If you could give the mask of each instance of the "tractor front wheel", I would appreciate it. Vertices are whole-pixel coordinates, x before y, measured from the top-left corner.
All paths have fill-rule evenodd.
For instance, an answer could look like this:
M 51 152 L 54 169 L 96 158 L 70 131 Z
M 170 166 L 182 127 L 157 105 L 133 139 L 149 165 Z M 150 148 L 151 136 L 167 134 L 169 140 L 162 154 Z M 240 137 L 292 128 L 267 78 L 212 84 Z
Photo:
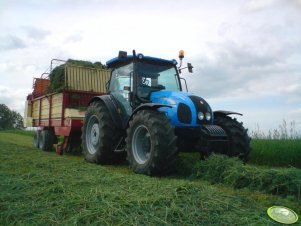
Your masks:
M 156 111 L 142 110 L 136 114 L 130 122 L 129 127 L 127 130 L 126 147 L 128 160 L 132 169 L 137 173 L 149 175 L 160 175 L 169 173 L 174 170 L 175 165 L 177 158 L 177 153 L 176 138 L 174 128 L 170 123 L 169 119 L 164 115 L 166 114 Z
M 223 154 L 233 157 L 239 157 L 241 160 L 246 161 L 248 160 L 250 152 L 250 137 L 248 136 L 247 129 L 244 128 L 242 123 L 239 123 L 237 120 L 225 115 L 217 115 L 215 118 L 215 124 L 223 128 L 228 136 L 229 144 L 227 148 L 224 148 Z

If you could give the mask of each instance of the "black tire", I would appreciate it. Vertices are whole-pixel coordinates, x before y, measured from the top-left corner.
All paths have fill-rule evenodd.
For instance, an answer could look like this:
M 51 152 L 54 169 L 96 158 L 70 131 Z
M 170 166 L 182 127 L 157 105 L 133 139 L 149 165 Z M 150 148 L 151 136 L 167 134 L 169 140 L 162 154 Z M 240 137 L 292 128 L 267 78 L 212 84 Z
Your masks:
M 82 152 L 81 147 L 81 132 L 79 131 L 80 132 L 74 131 L 72 131 L 69 136 L 67 145 L 67 149 L 66 152 L 80 153 Z
M 55 137 L 54 132 L 52 129 L 45 129 L 40 132 L 39 143 L 39 148 L 44 151 L 49 151 L 53 150 L 53 145 L 55 141 Z
M 114 152 L 114 149 L 118 142 L 121 136 L 120 133 L 115 126 L 113 121 L 107 108 L 103 102 L 97 101 L 99 102 L 93 102 L 88 108 L 86 112 L 84 123 L 82 130 L 82 147 L 83 151 L 86 161 L 93 163 L 100 164 L 106 164 L 119 163 L 125 160 L 126 156 L 126 152 Z
M 40 136 L 41 132 L 40 134 L 41 131 L 39 130 L 38 129 L 34 135 L 33 140 L 33 145 L 35 148 L 39 148 Z
M 224 115 L 217 115 L 214 120 L 215 120 L 215 124 L 223 128 L 225 131 L 228 137 L 229 141 L 229 148 L 224 148 L 223 154 L 227 155 L 231 157 L 239 157 L 241 160 L 246 161 L 249 159 L 250 150 L 250 142 L 251 138 L 248 136 L 247 129 L 244 128 L 242 123 L 240 123 L 234 118 L 233 120 L 231 117 Z
M 127 130 L 126 147 L 128 159 L 131 167 L 135 173 L 150 175 L 163 175 L 171 172 L 174 170 L 177 160 L 177 147 L 176 142 L 177 138 L 175 135 L 174 128 L 170 123 L 169 119 L 162 113 L 155 111 L 142 110 L 136 114 L 130 122 Z

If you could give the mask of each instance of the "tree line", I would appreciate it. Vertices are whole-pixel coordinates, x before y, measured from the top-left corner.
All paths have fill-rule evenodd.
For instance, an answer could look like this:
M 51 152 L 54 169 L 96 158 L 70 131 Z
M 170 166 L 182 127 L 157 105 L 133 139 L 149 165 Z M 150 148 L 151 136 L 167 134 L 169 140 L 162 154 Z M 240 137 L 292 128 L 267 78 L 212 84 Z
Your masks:
M 0 130 L 4 130 L 11 129 L 19 128 L 17 129 L 23 128 L 23 117 L 17 112 L 13 110 L 11 110 L 4 104 L 0 104 Z

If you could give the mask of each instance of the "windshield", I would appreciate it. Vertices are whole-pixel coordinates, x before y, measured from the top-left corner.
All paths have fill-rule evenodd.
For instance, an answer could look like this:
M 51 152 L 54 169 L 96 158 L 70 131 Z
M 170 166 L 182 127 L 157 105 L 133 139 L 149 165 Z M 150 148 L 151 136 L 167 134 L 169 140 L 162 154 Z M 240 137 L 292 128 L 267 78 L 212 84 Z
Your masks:
M 137 62 L 138 85 L 138 95 L 141 97 L 145 98 L 149 98 L 151 92 L 156 91 L 162 90 L 175 91 L 181 91 L 177 74 L 176 68 L 172 65 L 166 65 L 154 64 L 142 62 Z

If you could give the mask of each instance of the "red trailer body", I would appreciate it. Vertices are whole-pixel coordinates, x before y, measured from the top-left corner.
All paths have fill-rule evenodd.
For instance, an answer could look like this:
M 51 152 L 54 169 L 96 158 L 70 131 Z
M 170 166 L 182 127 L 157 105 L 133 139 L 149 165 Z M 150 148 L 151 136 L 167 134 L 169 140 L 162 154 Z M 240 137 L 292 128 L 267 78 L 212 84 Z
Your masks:
M 81 128 L 83 124 L 86 109 L 92 97 L 106 94 L 106 84 L 109 80 L 110 72 L 109 70 L 90 68 L 67 64 L 65 64 L 65 72 L 64 79 L 66 88 L 59 92 L 53 92 L 49 93 L 49 87 L 51 83 L 49 78 L 35 78 L 33 85 L 33 92 L 27 96 L 24 119 L 25 127 L 37 127 L 39 136 L 44 137 L 46 139 L 36 143 L 35 146 L 42 149 L 49 149 L 58 141 L 57 136 L 63 136 L 64 138 L 62 144 L 57 145 L 57 152 L 66 151 L 80 145 Z

